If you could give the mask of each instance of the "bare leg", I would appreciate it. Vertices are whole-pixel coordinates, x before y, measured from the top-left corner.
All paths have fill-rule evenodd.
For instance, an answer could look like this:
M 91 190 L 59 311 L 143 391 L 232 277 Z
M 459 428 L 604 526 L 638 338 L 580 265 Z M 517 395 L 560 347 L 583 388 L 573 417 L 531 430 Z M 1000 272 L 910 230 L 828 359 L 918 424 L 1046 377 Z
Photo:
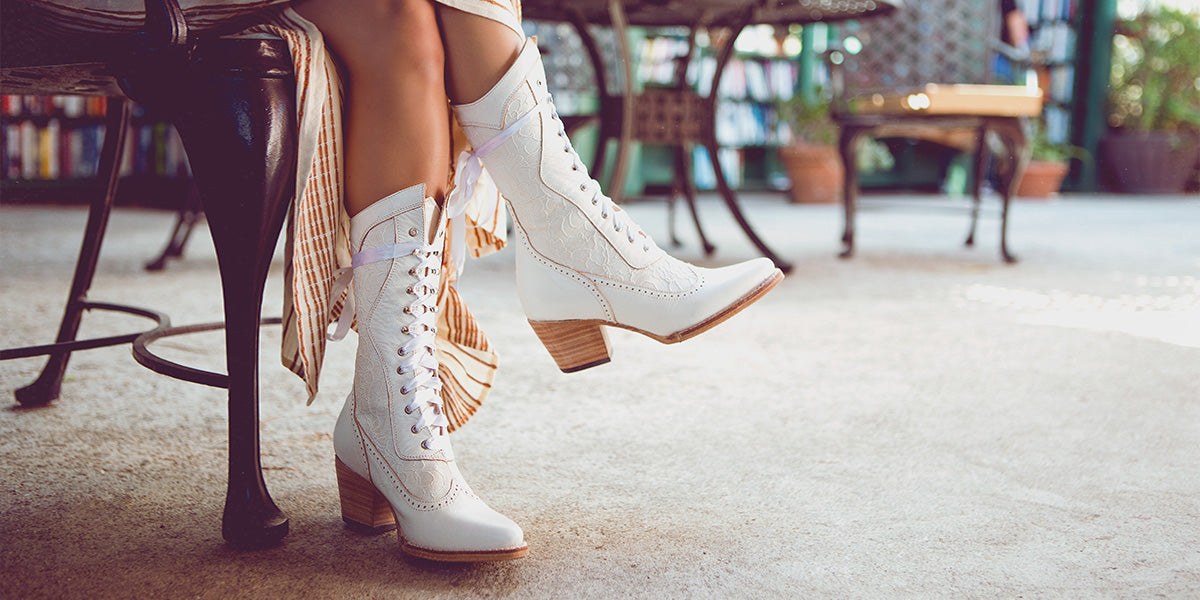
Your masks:
M 479 99 L 493 86 L 515 61 L 524 43 L 523 37 L 499 22 L 438 4 L 437 15 L 444 42 L 447 68 L 447 93 L 454 104 L 468 103 Z
M 409 186 L 425 183 L 426 193 L 441 202 L 446 194 L 450 153 L 449 108 L 445 98 L 444 53 L 433 4 L 428 0 L 304 0 L 295 4 L 296 11 L 319 27 L 329 48 L 345 67 L 346 82 L 346 185 L 345 202 L 351 216 L 378 200 Z

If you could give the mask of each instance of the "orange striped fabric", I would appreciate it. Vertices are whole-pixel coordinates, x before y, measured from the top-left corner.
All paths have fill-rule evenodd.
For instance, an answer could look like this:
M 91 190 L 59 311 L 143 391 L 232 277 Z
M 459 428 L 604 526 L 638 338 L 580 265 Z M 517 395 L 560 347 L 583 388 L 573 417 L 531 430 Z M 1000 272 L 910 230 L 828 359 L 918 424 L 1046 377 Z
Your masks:
M 316 27 L 278 0 L 180 0 L 191 29 L 276 35 L 289 43 L 296 71 L 299 148 L 296 195 L 290 213 L 286 252 L 283 344 L 281 350 L 282 363 L 305 381 L 310 403 L 318 393 L 320 372 L 326 348 L 326 329 L 339 317 L 345 297 L 330 303 L 330 294 L 336 269 L 350 265 L 349 218 L 343 209 L 342 90 L 337 70 Z M 444 406 L 453 431 L 473 415 L 490 391 L 499 358 L 453 285 L 457 278 L 448 247 L 442 254 L 444 274 L 439 297 L 438 347 Z M 142 0 L 25 0 L 44 8 L 49 19 L 42 26 L 57 32 L 125 32 L 139 29 L 143 18 Z M 467 253 L 476 259 L 504 247 L 506 230 L 502 199 L 497 203 L 471 201 L 465 216 Z M 520 32 L 520 0 L 436 0 L 444 4 L 495 20 Z M 465 136 L 451 123 L 455 157 L 465 145 Z M 447 245 L 460 236 L 447 230 Z

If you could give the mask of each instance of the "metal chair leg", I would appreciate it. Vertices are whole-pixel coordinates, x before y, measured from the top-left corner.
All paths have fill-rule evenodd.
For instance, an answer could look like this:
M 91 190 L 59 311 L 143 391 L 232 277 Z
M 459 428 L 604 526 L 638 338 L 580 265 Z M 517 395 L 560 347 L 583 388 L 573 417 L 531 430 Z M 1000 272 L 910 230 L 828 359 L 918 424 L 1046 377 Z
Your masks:
M 164 269 L 170 259 L 182 257 L 184 248 L 203 212 L 198 192 L 193 184 L 189 188 L 188 196 L 183 207 L 177 212 L 175 224 L 169 237 L 167 244 L 158 257 L 145 265 L 145 269 L 149 271 L 159 271 Z
M 118 184 L 120 161 L 130 114 L 129 102 L 118 98 L 109 98 L 105 133 L 96 180 L 102 184 L 93 197 L 71 288 L 56 339 L 57 343 L 72 342 L 76 340 L 83 312 L 88 308 L 87 297 L 95 272 L 106 227 Z M 62 380 L 72 352 L 69 348 L 49 354 L 50 358 L 37 379 L 29 385 L 14 391 L 15 399 L 23 406 L 43 406 L 59 397 Z

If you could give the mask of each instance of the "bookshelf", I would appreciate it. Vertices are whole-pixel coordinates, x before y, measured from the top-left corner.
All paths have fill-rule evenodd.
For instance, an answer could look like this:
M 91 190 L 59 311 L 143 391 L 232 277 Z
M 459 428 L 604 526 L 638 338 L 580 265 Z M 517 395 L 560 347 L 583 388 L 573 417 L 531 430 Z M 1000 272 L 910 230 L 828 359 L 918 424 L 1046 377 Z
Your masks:
M 66 203 L 82 201 L 77 192 L 93 182 L 104 137 L 104 120 L 108 98 L 96 96 L 41 96 L 1 95 L 0 100 L 0 188 L 5 202 L 45 202 Z M 165 121 L 135 106 L 122 161 L 119 201 L 128 204 L 175 207 L 183 201 L 190 181 L 187 159 L 177 132 Z
M 1031 29 L 1030 48 L 1032 54 L 1041 58 L 1040 62 L 1042 66 L 1039 76 L 1039 85 L 1045 93 L 1045 104 L 1042 117 L 1045 134 L 1049 142 L 1057 144 L 1072 143 L 1072 111 L 1075 103 L 1076 53 L 1079 23 L 1077 18 L 1078 0 L 1017 0 L 1018 6 L 1025 15 Z
M 751 26 L 746 28 L 735 42 L 735 54 L 727 66 L 716 91 L 717 99 L 715 133 L 721 149 L 719 158 L 731 186 L 740 189 L 786 189 L 789 184 L 778 164 L 776 149 L 792 142 L 792 133 L 788 124 L 779 117 L 778 104 L 789 100 L 797 93 L 800 77 L 800 27 L 778 28 L 771 26 Z M 687 51 L 686 39 L 678 36 L 656 36 L 647 38 L 640 48 L 638 73 L 641 85 L 668 83 L 673 73 L 676 57 Z M 711 40 L 704 34 L 698 36 L 696 56 L 688 63 L 686 82 L 702 96 L 708 96 L 717 61 Z M 694 180 L 699 189 L 707 190 L 716 188 L 715 175 L 705 149 L 697 146 L 693 151 L 692 163 Z
M 778 118 L 776 105 L 796 93 L 800 76 L 800 27 L 751 26 L 746 28 L 736 42 L 736 53 L 724 72 L 717 91 L 716 135 L 721 148 L 719 157 L 731 186 L 741 189 L 786 189 L 788 185 L 775 156 L 775 148 L 791 142 L 791 129 Z M 592 114 L 599 104 L 591 70 L 578 36 L 570 25 L 525 20 L 525 33 L 539 37 L 549 82 L 559 109 L 563 115 Z M 683 27 L 641 28 L 629 28 L 635 91 L 673 85 L 678 61 L 688 50 L 688 29 Z M 671 154 L 667 149 L 644 144 L 635 149 L 630 163 L 638 166 L 626 177 L 625 193 L 632 196 L 644 195 L 646 188 L 660 188 L 670 184 Z M 688 59 L 685 82 L 705 97 L 712 91 L 702 82 L 711 82 L 717 59 L 712 41 L 704 30 L 697 34 L 696 49 Z M 691 160 L 693 176 L 698 189 L 714 189 L 717 183 L 706 150 L 697 146 Z M 611 30 L 598 29 L 594 32 L 609 74 L 620 74 Z M 577 147 L 588 161 L 595 133 L 583 130 L 573 133 Z

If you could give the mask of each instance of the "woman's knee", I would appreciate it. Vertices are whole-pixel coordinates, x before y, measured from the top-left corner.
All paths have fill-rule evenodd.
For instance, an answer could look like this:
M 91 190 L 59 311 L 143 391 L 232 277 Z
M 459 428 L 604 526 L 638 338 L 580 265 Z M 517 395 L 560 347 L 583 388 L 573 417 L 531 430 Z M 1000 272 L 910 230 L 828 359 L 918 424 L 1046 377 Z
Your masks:
M 444 72 L 444 51 L 432 0 L 306 0 L 295 5 L 297 11 L 315 24 L 322 32 L 329 47 L 352 72 L 368 73 L 375 77 L 398 73 L 413 77 L 441 79 Z

